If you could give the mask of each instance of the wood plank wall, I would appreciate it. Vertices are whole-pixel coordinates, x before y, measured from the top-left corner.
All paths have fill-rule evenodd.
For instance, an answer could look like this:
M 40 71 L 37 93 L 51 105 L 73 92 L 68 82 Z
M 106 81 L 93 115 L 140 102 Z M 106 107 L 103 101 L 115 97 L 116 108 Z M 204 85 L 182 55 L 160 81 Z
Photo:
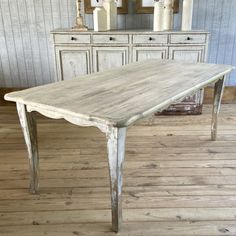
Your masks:
M 75 14 L 75 0 L 0 0 L 0 87 L 29 87 L 52 82 L 54 79 L 54 68 L 49 31 L 59 27 L 69 27 L 73 25 Z M 209 62 L 218 63 L 224 63 L 236 65 L 236 7 L 235 0 L 194 0 L 194 16 L 193 29 L 205 29 L 211 32 L 211 43 L 209 49 Z M 152 28 L 153 15 L 149 14 L 145 15 L 135 14 L 135 0 L 129 0 L 129 14 L 118 17 L 118 27 L 127 29 L 134 28 Z M 174 28 L 180 30 L 181 18 L 181 13 L 175 15 Z M 228 80 L 227 85 L 236 85 L 236 70 Z M 93 27 L 92 15 L 86 15 L 86 21 L 89 27 Z M 180 1 L 182 6 L 182 0 Z

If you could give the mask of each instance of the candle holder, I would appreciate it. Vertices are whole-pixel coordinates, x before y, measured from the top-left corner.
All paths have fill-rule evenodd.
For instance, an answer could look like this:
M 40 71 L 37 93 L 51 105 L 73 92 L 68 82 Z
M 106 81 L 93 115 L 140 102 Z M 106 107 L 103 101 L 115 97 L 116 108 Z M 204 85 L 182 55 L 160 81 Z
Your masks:
M 77 0 L 76 4 L 77 10 L 76 25 L 73 27 L 72 28 L 73 31 L 86 31 L 89 29 L 84 25 L 84 21 L 81 13 L 81 0 Z

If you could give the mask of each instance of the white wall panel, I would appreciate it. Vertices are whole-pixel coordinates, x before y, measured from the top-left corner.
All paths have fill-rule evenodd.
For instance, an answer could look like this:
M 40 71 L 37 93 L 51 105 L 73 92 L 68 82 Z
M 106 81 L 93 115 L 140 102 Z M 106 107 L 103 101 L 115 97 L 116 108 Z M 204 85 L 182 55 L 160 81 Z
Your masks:
M 54 78 L 54 70 L 53 55 L 49 32 L 53 29 L 61 27 L 65 28 L 73 26 L 76 11 L 75 4 L 75 0 L 0 0 L 0 87 L 29 87 L 52 82 Z M 209 62 L 216 63 L 223 63 L 236 65 L 236 5 L 235 0 L 194 0 L 194 6 L 193 29 L 204 29 L 210 31 L 211 37 L 209 51 Z M 135 14 L 135 0 L 129 0 L 129 15 L 118 15 L 118 29 L 139 29 L 152 28 L 153 22 L 153 16 L 150 14 Z M 181 12 L 175 15 L 174 28 L 178 30 L 181 25 Z M 227 83 L 229 85 L 236 85 L 236 72 L 233 72 Z M 87 25 L 91 28 L 93 27 L 93 19 L 92 15 L 85 15 Z M 180 10 L 182 6 L 182 0 L 180 0 Z

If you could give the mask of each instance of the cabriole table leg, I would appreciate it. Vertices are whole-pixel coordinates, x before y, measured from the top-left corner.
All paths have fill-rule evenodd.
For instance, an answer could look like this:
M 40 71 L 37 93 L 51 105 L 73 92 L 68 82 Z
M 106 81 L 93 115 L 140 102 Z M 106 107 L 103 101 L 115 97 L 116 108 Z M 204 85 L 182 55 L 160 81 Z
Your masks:
M 39 158 L 38 153 L 37 136 L 36 121 L 34 115 L 35 114 L 31 112 L 27 112 L 25 104 L 17 103 L 17 109 L 21 126 L 23 131 L 24 137 L 28 152 L 29 163 L 30 177 L 30 192 L 34 194 L 38 191 L 39 173 Z
M 126 128 L 111 128 L 107 135 L 108 140 L 107 144 L 108 150 L 108 158 L 109 164 L 110 180 L 111 196 L 112 218 L 112 230 L 116 232 L 118 232 L 120 228 L 122 220 L 122 167 L 125 155 L 125 146 L 126 132 Z
M 211 133 L 211 137 L 212 141 L 215 141 L 217 137 L 217 125 L 218 115 L 220 110 L 221 102 L 224 90 L 225 81 L 225 77 L 221 78 L 223 79 L 218 80 L 215 84 L 214 94 L 213 111 L 212 116 Z

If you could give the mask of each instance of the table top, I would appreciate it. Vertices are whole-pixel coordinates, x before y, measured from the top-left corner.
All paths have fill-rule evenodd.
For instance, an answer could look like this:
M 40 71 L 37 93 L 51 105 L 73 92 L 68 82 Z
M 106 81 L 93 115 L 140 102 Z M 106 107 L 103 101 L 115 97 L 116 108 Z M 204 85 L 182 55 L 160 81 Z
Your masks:
M 37 111 L 46 111 L 60 115 L 63 117 L 68 115 L 85 121 L 95 122 L 116 127 L 125 127 L 130 125 L 139 119 L 165 108 L 172 103 L 191 94 L 231 72 L 234 68 L 229 65 L 221 65 L 201 63 L 193 63 L 179 62 L 172 60 L 149 60 L 144 62 L 139 62 L 131 64 L 115 69 L 104 72 L 95 73 L 70 80 L 63 81 L 11 93 L 5 95 L 5 99 L 7 100 L 21 103 L 31 107 L 35 107 Z

